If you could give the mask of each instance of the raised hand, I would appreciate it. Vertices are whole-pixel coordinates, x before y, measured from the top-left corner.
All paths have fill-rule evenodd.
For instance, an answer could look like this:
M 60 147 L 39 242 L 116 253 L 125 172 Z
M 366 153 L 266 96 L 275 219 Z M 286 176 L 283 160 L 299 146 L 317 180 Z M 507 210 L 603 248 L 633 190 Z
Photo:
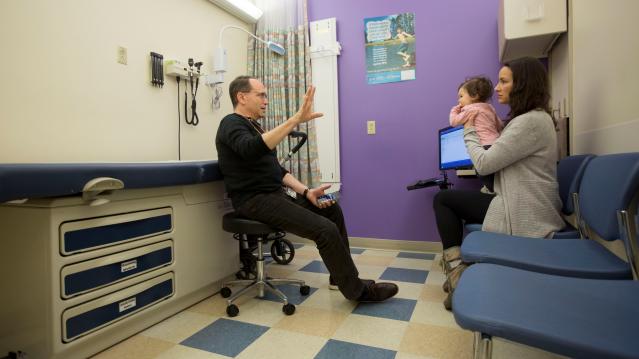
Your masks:
M 313 112 L 313 107 L 315 90 L 315 86 L 310 86 L 305 95 L 303 103 L 301 107 L 295 115 L 300 123 L 304 123 L 316 118 L 322 117 L 324 113 Z

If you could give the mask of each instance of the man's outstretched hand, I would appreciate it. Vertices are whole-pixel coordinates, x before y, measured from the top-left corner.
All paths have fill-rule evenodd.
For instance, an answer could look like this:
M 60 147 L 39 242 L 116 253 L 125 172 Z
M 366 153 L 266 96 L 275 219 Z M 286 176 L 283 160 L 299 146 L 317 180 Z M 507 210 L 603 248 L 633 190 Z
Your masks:
M 333 205 L 337 202 L 333 200 L 329 201 L 325 201 L 321 203 L 318 202 L 318 197 L 319 197 L 325 194 L 325 190 L 332 186 L 328 183 L 327 185 L 323 185 L 309 190 L 306 195 L 306 198 L 318 208 L 326 208 Z
M 295 115 L 294 115 L 297 119 L 298 123 L 304 123 L 309 121 L 323 116 L 323 113 L 313 112 L 314 97 L 315 91 L 315 86 L 310 86 L 306 93 L 304 97 L 304 101 L 301 107 Z

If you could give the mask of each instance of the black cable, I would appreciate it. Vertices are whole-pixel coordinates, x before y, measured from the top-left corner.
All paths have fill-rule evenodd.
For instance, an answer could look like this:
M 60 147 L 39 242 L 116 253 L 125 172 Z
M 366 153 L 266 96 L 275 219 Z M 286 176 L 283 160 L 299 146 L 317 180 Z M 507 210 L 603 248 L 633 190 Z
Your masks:
M 180 77 L 176 75 L 177 87 L 177 102 L 178 122 L 178 160 L 181 160 L 181 127 L 180 106 Z
M 184 109 L 185 121 L 187 124 L 191 124 L 188 119 L 188 110 L 187 101 L 188 96 L 187 92 L 188 84 L 187 80 L 185 78 L 184 102 Z
M 197 126 L 199 122 L 199 117 L 196 111 L 196 105 L 197 107 L 196 98 L 199 85 L 199 75 L 196 81 L 195 90 L 193 94 L 192 102 L 191 107 L 192 113 L 192 117 L 191 122 L 193 126 Z
M 191 90 L 192 101 L 191 102 L 191 120 L 185 119 L 186 123 L 195 126 L 197 126 L 199 122 L 199 117 L 197 114 L 196 109 L 197 105 L 196 101 L 197 89 L 199 85 L 199 76 L 196 80 L 196 84 L 194 86 L 193 79 L 194 75 L 193 74 L 193 69 L 191 66 L 189 74 L 189 79 Z M 185 104 L 186 107 L 186 101 Z

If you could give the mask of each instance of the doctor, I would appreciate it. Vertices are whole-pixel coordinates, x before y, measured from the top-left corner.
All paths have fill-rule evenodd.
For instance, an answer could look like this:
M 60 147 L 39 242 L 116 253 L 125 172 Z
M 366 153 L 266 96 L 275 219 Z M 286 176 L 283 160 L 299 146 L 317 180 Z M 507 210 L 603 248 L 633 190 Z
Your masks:
M 376 283 L 372 280 L 361 280 L 350 254 L 348 238 L 341 208 L 336 202 L 318 203 L 318 199 L 330 185 L 308 188 L 279 165 L 275 148 L 298 125 L 324 115 L 313 111 L 314 87 L 310 87 L 306 93 L 302 106 L 297 113 L 272 130 L 264 131 L 256 120 L 264 117 L 268 101 L 265 86 L 257 79 L 241 75 L 230 83 L 229 92 L 235 112 L 228 115 L 221 121 L 216 138 L 219 165 L 224 176 L 225 186 L 237 214 L 315 241 L 323 261 L 330 273 L 330 287 L 336 286 L 347 299 L 365 302 L 381 302 L 393 296 L 399 291 L 394 283 Z M 295 198 L 288 196 L 281 186 L 287 186 L 298 194 Z

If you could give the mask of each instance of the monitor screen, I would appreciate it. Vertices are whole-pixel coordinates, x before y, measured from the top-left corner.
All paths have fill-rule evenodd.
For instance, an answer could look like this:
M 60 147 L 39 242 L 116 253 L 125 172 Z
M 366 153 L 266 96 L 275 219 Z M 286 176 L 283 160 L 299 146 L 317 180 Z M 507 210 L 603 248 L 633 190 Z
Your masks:
M 463 137 L 464 126 L 457 127 L 448 127 L 439 130 L 439 170 L 472 168 L 473 164 L 467 152 Z

